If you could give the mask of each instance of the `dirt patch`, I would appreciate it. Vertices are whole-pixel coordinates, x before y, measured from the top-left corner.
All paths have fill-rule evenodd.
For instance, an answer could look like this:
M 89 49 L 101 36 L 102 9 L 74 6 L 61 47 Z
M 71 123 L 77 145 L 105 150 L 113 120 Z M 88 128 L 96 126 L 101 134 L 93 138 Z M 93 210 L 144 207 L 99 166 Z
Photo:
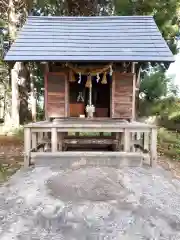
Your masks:
M 179 161 L 171 160 L 167 158 L 164 155 L 163 157 L 159 157 L 158 162 L 158 164 L 166 170 L 171 172 L 175 178 L 176 178 L 180 179 L 180 163 Z
M 20 161 L 21 160 L 22 162 L 23 152 L 23 141 L 16 137 L 4 136 L 0 136 L 0 162 L 12 163 L 12 161 L 16 161 L 16 160 Z
M 97 176 L 97 172 L 89 171 L 87 175 L 87 169 L 91 169 L 90 167 L 88 168 L 81 169 L 81 171 L 77 170 L 73 171 L 69 171 L 69 174 L 65 173 L 64 174 L 60 174 L 53 178 L 48 181 L 47 185 L 50 190 L 50 193 L 55 197 L 59 198 L 64 201 L 75 201 L 80 202 L 85 200 L 94 201 L 107 201 L 116 199 L 118 193 L 116 192 L 117 190 L 117 183 L 116 185 L 117 180 L 116 178 L 116 181 L 112 181 L 108 176 L 104 175 L 100 169 L 96 170 L 100 172 Z M 122 186 L 118 184 L 118 188 L 121 186 L 121 196 L 118 196 L 122 198 L 123 193 L 123 186 Z M 76 184 L 78 180 L 79 184 Z M 93 174 L 96 173 L 96 175 Z
M 20 138 L 13 136 L 0 136 L 0 182 L 7 180 L 7 178 L 13 174 L 22 166 L 23 162 L 23 142 Z

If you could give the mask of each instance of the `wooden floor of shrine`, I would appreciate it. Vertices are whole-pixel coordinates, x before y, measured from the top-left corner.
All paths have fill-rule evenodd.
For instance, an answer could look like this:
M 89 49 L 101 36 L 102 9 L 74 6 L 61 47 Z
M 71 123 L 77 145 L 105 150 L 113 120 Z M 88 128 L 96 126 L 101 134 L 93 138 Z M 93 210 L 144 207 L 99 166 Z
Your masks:
M 26 167 L 33 163 L 37 164 L 42 162 L 52 164 L 53 162 L 60 165 L 64 163 L 70 166 L 75 163 L 84 162 L 89 165 L 112 166 L 113 164 L 117 166 L 124 165 L 135 165 L 140 166 L 145 158 L 148 158 L 151 166 L 155 166 L 157 158 L 157 131 L 156 126 L 138 122 L 130 122 L 118 119 L 92 119 L 69 118 L 65 119 L 56 119 L 53 121 L 47 121 L 32 123 L 25 126 L 24 136 L 25 154 L 24 163 Z M 140 145 L 142 149 L 137 149 L 135 145 Z

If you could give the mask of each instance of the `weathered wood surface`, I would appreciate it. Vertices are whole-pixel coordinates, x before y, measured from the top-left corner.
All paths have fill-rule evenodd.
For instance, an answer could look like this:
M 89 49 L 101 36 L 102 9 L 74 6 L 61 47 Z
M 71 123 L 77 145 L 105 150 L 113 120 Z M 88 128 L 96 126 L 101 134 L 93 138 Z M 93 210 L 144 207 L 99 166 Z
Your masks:
M 36 140 L 35 133 L 38 133 L 38 135 L 44 135 L 49 133 L 51 137 L 51 156 L 59 151 L 62 153 L 62 149 L 64 149 L 64 144 L 90 144 L 110 144 L 114 145 L 116 150 L 125 152 L 128 153 L 137 154 L 131 150 L 134 145 L 133 134 L 138 133 L 149 134 L 151 137 L 150 148 L 149 152 L 147 151 L 148 156 L 150 156 L 151 160 L 151 166 L 155 166 L 157 158 L 157 131 L 156 126 L 135 122 L 124 122 L 119 120 L 111 119 L 98 120 L 72 119 L 61 119 L 54 122 L 45 121 L 37 123 L 29 124 L 25 126 L 25 162 L 26 166 L 28 162 L 34 153 L 30 153 L 30 149 L 37 144 L 33 143 L 31 146 L 31 138 Z M 74 132 L 72 133 L 81 132 L 112 132 L 116 133 L 117 139 L 114 134 L 114 138 L 106 138 L 106 139 L 101 136 L 96 138 L 92 136 L 91 138 L 81 137 L 75 136 L 71 138 L 64 135 L 65 132 Z M 43 139 L 38 139 L 38 144 L 43 143 Z M 147 138 L 143 144 L 147 147 Z M 50 142 L 50 138 L 48 138 L 48 142 Z M 143 145 L 141 149 L 144 149 Z M 42 154 L 48 154 L 47 152 Z
M 31 151 L 30 153 L 31 149 L 31 132 L 30 128 L 26 128 L 24 131 L 24 166 L 27 167 L 30 165 L 30 159 L 31 155 L 30 157 Z
M 129 129 L 125 129 L 124 136 L 124 151 L 126 152 L 130 152 L 131 143 L 131 139 L 129 138 L 131 138 Z
M 104 146 L 113 146 L 113 149 L 118 149 L 118 146 L 119 140 L 111 137 L 98 136 L 97 139 L 95 136 L 94 138 L 91 136 L 63 136 L 63 134 L 58 133 L 57 135 L 57 139 L 55 138 L 54 140 L 54 138 L 52 134 L 52 140 L 51 138 L 45 137 L 43 138 L 39 141 L 37 146 L 36 145 L 37 143 L 33 143 L 33 137 L 32 140 L 32 151 L 35 152 L 47 145 L 52 144 L 52 141 L 59 147 L 57 148 L 56 146 L 56 152 L 57 150 L 61 151 L 67 149 L 67 147 L 74 146 L 74 145 L 79 146 L 84 146 L 88 145 L 93 146 L 99 145 Z M 33 132 L 32 133 L 32 137 L 37 134 Z M 56 139 L 57 140 L 56 143 L 55 142 Z M 39 146 L 38 148 L 36 147 L 38 146 Z
M 55 122 L 45 121 L 38 122 L 25 125 L 25 128 L 31 128 L 33 132 L 34 131 L 39 131 L 42 129 L 46 132 L 50 130 L 50 128 L 54 127 L 58 128 L 58 131 L 66 132 L 70 131 L 79 132 L 109 132 L 124 132 L 124 129 L 130 129 L 131 132 L 135 131 L 146 132 L 150 132 L 152 128 L 157 128 L 155 127 L 157 126 L 138 122 L 127 122 L 121 121 L 118 119 L 97 119 L 95 118 L 94 120 L 75 118 L 76 119 L 67 118 L 63 119 L 63 118 Z
M 128 166 L 133 167 L 138 167 L 142 166 L 143 159 L 145 156 L 141 153 L 137 153 L 115 152 L 83 152 L 79 151 L 81 152 L 63 152 L 49 153 L 51 152 L 43 153 L 32 153 L 32 160 L 35 164 L 36 165 L 51 166 L 55 165 L 56 166 L 65 167 L 70 168 L 68 167 L 73 167 L 94 166 L 98 167 L 99 166 L 103 166 L 116 167 L 116 168 Z
M 64 139 L 63 142 L 65 144 L 86 144 L 84 145 L 89 144 L 95 144 L 102 145 L 106 144 L 109 145 L 118 143 L 118 140 L 114 139 L 107 139 L 101 138 L 103 139 L 89 138 L 90 139 L 86 138 L 79 138 L 75 139 Z
M 133 74 L 122 74 L 121 72 L 115 71 L 114 73 L 113 82 L 112 93 L 113 111 L 113 118 L 117 118 L 132 119 L 132 115 L 133 91 Z
M 57 137 L 57 130 L 55 127 L 51 129 L 51 146 L 52 152 L 56 152 L 57 150 L 57 142 L 58 144 Z
M 135 120 L 136 116 L 136 82 L 137 78 L 136 73 L 136 65 L 134 61 L 132 64 L 132 65 L 133 82 L 132 83 L 133 87 L 132 88 L 132 120 Z
M 46 104 L 46 111 L 49 118 L 58 117 L 64 117 L 66 116 L 67 106 L 66 108 L 67 98 L 66 100 L 67 76 L 63 73 L 48 73 L 46 77 L 46 84 L 45 88 L 46 94 L 45 92 Z

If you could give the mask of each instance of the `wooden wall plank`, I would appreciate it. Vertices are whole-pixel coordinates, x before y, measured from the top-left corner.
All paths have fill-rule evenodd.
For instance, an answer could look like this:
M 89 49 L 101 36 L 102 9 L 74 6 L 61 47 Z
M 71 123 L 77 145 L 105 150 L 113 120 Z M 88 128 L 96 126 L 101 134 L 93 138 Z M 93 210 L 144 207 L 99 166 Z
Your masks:
M 113 98 L 112 105 L 112 117 L 115 118 L 119 118 L 132 119 L 132 107 L 133 87 L 133 74 L 127 74 L 116 71 L 114 73 L 113 82 L 112 95 L 113 93 L 112 100 Z
M 63 72 L 59 73 L 61 72 L 54 73 L 56 72 L 49 72 L 46 77 L 45 91 L 46 103 L 46 115 L 50 118 L 57 118 L 66 117 L 67 115 L 67 110 L 66 103 L 67 99 L 66 98 L 66 92 L 67 78 L 67 74 Z

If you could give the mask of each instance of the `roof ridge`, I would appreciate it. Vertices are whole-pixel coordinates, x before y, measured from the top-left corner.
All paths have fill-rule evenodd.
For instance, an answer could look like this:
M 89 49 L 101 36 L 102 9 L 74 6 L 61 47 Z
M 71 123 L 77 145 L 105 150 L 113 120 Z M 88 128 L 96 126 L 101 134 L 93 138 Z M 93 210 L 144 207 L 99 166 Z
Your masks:
M 139 15 L 133 16 L 135 15 L 131 16 L 133 15 L 121 16 L 116 15 L 110 16 L 33 16 L 31 15 L 27 18 L 49 18 L 47 19 L 51 18 L 70 19 L 97 19 L 99 18 L 100 19 L 119 18 L 153 18 L 153 16 L 151 15 Z

